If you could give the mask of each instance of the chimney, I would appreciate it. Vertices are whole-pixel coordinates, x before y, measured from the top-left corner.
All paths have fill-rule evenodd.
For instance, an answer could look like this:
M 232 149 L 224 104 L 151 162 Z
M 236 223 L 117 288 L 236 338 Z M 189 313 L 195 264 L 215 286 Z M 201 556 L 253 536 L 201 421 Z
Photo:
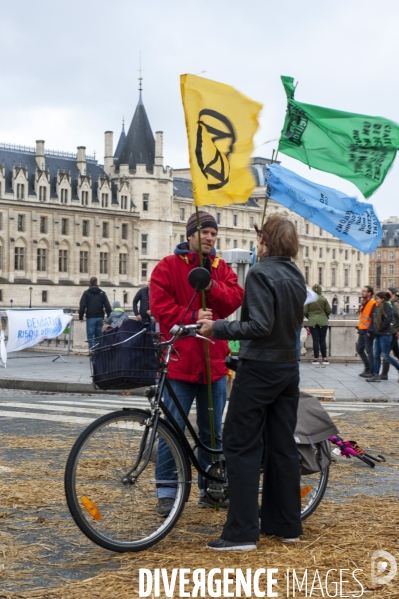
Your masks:
M 36 143 L 36 161 L 37 167 L 41 170 L 45 170 L 45 141 L 43 140 L 37 140 Z
M 86 175 L 86 152 L 85 154 L 86 147 L 82 146 L 78 146 L 80 147 L 77 147 L 77 165 L 80 175 Z
M 163 166 L 163 132 L 159 131 L 156 132 L 155 151 L 155 160 L 154 162 L 155 166 Z
M 104 169 L 106 174 L 109 175 L 111 174 L 111 168 L 113 165 L 113 131 L 106 131 L 104 135 L 105 135 L 105 140 L 104 163 Z

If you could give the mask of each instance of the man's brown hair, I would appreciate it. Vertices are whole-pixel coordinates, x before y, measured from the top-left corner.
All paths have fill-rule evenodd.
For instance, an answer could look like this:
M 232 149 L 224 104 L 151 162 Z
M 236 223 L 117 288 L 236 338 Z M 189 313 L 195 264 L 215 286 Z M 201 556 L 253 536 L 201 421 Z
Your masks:
M 260 230 L 256 226 L 255 228 L 258 234 L 262 234 L 264 243 L 267 249 L 267 256 L 289 256 L 294 258 L 298 255 L 299 244 L 298 235 L 294 225 L 289 219 L 278 214 L 274 214 L 269 216 Z
M 97 277 L 91 277 L 89 282 L 89 286 L 97 286 L 98 282 L 98 281 Z

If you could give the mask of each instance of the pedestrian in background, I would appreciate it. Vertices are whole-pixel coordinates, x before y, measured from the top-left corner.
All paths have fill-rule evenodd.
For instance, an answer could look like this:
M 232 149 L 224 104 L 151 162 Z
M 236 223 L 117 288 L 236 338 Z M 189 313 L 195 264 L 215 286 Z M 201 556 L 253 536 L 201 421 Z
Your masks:
M 322 294 L 322 287 L 316 283 L 312 288 L 318 296 L 317 302 L 311 302 L 304 307 L 304 315 L 308 320 L 308 326 L 312 335 L 314 358 L 312 364 L 316 365 L 320 365 L 319 358 L 319 353 L 321 350 L 322 358 L 322 364 L 325 365 L 329 364 L 327 357 L 326 338 L 328 326 L 328 317 L 331 312 L 331 307 L 326 298 Z
M 91 277 L 89 283 L 89 288 L 83 294 L 80 301 L 79 314 L 79 318 L 80 322 L 83 322 L 84 315 L 86 314 L 86 325 L 87 337 L 89 344 L 89 348 L 92 348 L 95 343 L 93 340 L 101 335 L 104 317 L 104 311 L 109 316 L 112 310 L 109 301 L 105 292 L 98 287 L 98 279 L 95 277 Z
M 129 318 L 125 311 L 121 306 L 119 301 L 115 300 L 113 303 L 112 308 L 113 308 L 111 313 L 106 320 L 103 327 L 103 331 L 116 328 L 121 326 L 124 321 L 129 320 Z
M 148 284 L 140 289 L 136 294 L 133 300 L 133 311 L 137 319 L 145 324 L 151 322 L 150 299 L 150 281 L 148 281 Z
M 356 346 L 356 350 L 364 365 L 364 371 L 358 375 L 364 378 L 369 378 L 373 376 L 374 372 L 373 341 L 373 336 L 367 334 L 371 324 L 373 309 L 376 303 L 374 297 L 374 288 L 366 284 L 362 289 L 361 294 L 361 305 L 359 314 L 358 329 L 358 340 Z
M 366 379 L 367 382 L 380 382 L 381 378 L 379 374 L 381 363 L 381 355 L 385 362 L 390 362 L 399 372 L 399 362 L 389 355 L 390 353 L 392 338 L 391 332 L 392 312 L 392 307 L 389 302 L 391 295 L 386 292 L 378 292 L 375 297 L 376 304 L 373 309 L 372 316 L 372 321 L 367 334 L 369 336 L 374 335 L 374 345 L 373 349 L 374 359 L 374 372 L 373 376 Z

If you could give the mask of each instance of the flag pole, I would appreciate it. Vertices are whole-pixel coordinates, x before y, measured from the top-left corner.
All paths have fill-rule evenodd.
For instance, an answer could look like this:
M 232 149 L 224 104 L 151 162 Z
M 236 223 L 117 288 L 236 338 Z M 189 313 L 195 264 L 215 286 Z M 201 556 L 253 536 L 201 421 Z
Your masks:
M 205 344 L 206 370 L 208 399 L 208 405 L 210 428 L 211 448 L 216 449 L 215 427 L 214 420 L 214 414 L 212 392 L 210 361 L 209 341 L 206 339 Z M 196 214 L 198 238 L 199 252 L 200 266 L 204 267 L 201 238 L 200 221 L 198 206 L 196 206 Z M 201 290 L 202 309 L 206 311 L 206 299 L 204 290 Z M 216 462 L 216 455 L 212 454 L 212 460 Z

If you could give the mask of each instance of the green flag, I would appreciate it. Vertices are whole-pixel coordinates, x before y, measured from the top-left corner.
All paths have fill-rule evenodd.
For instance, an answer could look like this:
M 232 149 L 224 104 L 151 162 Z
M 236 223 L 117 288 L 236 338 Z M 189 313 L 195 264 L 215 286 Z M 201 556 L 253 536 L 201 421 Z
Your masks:
M 350 181 L 356 185 L 366 198 L 371 196 L 382 183 L 395 158 L 399 145 L 399 125 L 387 119 L 340 111 L 298 102 L 294 98 L 295 89 L 292 77 L 281 77 L 286 92 L 288 104 L 287 112 L 279 144 L 279 151 L 308 165 L 317 169 L 335 174 Z

